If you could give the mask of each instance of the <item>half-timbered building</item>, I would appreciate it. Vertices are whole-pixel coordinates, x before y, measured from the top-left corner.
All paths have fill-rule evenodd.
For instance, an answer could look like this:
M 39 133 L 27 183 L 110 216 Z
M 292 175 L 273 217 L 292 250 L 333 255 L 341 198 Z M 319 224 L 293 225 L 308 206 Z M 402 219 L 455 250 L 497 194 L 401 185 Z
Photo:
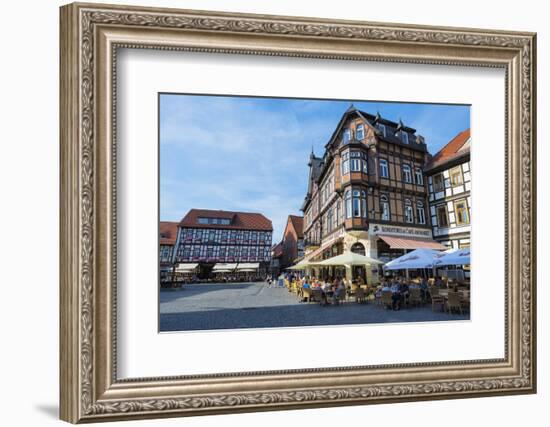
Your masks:
M 428 182 L 430 211 L 434 239 L 449 248 L 457 249 L 470 246 L 471 216 L 471 181 L 470 152 L 471 140 L 470 129 L 467 129 L 456 136 L 433 157 L 426 167 L 426 173 Z
M 253 266 L 257 269 L 259 274 L 264 274 L 269 270 L 271 258 L 272 234 L 273 230 L 272 222 L 261 213 L 237 212 L 217 210 L 191 209 L 185 216 L 179 224 L 177 238 L 173 258 L 173 263 L 198 263 L 200 277 L 208 277 L 215 263 L 247 263 L 249 267 Z
M 433 240 L 428 212 L 427 185 L 424 179 L 424 166 L 430 157 L 423 137 L 417 134 L 415 129 L 398 122 L 364 112 L 351 106 L 343 115 L 326 145 L 323 156 L 318 157 L 311 153 L 308 165 L 309 169 L 308 189 L 302 208 L 304 215 L 305 257 L 309 260 L 325 259 L 349 250 L 387 261 L 401 255 L 408 250 L 419 248 L 441 248 L 440 244 Z M 361 275 L 373 282 L 378 281 L 378 267 L 364 272 L 360 267 L 353 275 Z M 349 274 L 343 270 L 337 274 Z
M 172 264 L 173 252 L 176 241 L 178 229 L 178 222 L 173 222 L 161 221 L 159 225 L 159 257 L 160 267 L 161 271 L 165 270 L 169 270 Z

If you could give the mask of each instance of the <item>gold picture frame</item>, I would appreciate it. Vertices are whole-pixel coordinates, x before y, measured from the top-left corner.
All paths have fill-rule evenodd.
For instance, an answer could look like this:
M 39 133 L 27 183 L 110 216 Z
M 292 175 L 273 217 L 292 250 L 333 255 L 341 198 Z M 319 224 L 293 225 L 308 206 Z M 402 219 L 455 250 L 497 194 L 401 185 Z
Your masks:
M 536 180 L 535 107 L 536 35 L 532 33 L 378 23 L 91 4 L 70 4 L 61 8 L 61 32 L 60 133 L 61 137 L 60 302 L 60 418 L 71 423 L 318 407 L 528 393 L 536 392 Z M 116 218 L 115 93 L 117 48 L 158 49 L 413 63 L 500 67 L 506 71 L 506 177 L 506 260 L 505 355 L 504 359 L 393 365 L 241 373 L 165 378 L 117 379 L 116 352 Z

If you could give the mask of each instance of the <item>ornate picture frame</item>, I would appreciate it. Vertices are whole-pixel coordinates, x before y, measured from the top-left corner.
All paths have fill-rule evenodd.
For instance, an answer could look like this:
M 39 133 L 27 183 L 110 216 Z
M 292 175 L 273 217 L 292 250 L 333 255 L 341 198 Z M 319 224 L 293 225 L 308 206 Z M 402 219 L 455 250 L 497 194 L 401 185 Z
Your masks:
M 255 15 L 76 3 L 61 7 L 61 30 L 60 133 L 61 137 L 60 302 L 60 353 L 61 419 L 72 423 L 347 405 L 529 393 L 536 392 L 536 128 L 536 35 L 531 33 Z M 506 72 L 506 135 L 505 292 L 505 357 L 501 359 L 274 371 L 118 380 L 117 376 L 116 291 L 117 242 L 116 227 L 116 64 L 118 48 L 171 50 L 406 63 L 500 67 Z

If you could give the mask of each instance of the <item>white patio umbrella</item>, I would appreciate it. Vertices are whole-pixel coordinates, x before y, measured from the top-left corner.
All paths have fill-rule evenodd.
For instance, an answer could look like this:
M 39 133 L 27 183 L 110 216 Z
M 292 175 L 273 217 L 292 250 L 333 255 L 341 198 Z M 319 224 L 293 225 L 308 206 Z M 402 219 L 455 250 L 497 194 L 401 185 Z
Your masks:
M 377 259 L 355 253 L 348 251 L 342 254 L 325 260 L 318 263 L 319 266 L 338 266 L 342 265 L 349 266 L 371 264 L 383 264 L 383 262 Z
M 305 270 L 306 268 L 316 266 L 320 264 L 317 262 L 311 262 L 305 259 L 303 259 L 296 264 L 287 268 L 287 269 L 294 270 Z
M 406 270 L 411 269 L 416 269 L 433 268 L 437 256 L 442 253 L 433 249 L 417 249 L 411 252 L 393 260 L 385 264 L 384 269 L 389 270 L 398 270 L 402 269 Z
M 436 267 L 450 265 L 470 265 L 470 248 L 464 248 L 460 249 L 446 252 L 441 254 L 441 256 L 436 257 L 435 264 Z

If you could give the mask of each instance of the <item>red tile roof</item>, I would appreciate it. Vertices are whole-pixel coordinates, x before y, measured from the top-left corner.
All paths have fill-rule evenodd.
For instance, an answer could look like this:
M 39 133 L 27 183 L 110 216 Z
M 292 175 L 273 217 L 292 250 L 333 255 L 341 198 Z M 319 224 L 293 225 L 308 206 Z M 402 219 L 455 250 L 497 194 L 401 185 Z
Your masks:
M 191 209 L 185 216 L 180 223 L 180 226 L 185 227 L 215 228 L 232 229 L 242 229 L 255 230 L 272 231 L 273 229 L 272 222 L 262 214 L 260 213 L 237 212 L 217 210 L 195 209 Z M 230 219 L 231 221 L 230 225 L 214 224 L 200 224 L 197 219 L 201 217 L 210 218 L 217 218 Z
M 294 215 L 289 215 L 290 222 L 291 222 L 294 229 L 298 237 L 299 238 L 303 238 L 303 217 Z
M 470 129 L 466 129 L 457 135 L 437 153 L 434 156 L 428 163 L 425 169 L 427 170 L 434 169 L 453 160 L 469 154 L 470 152 L 470 146 L 466 144 L 470 138 Z
M 160 237 L 160 245 L 174 245 L 176 241 L 178 222 L 171 222 L 161 221 L 159 229 Z

